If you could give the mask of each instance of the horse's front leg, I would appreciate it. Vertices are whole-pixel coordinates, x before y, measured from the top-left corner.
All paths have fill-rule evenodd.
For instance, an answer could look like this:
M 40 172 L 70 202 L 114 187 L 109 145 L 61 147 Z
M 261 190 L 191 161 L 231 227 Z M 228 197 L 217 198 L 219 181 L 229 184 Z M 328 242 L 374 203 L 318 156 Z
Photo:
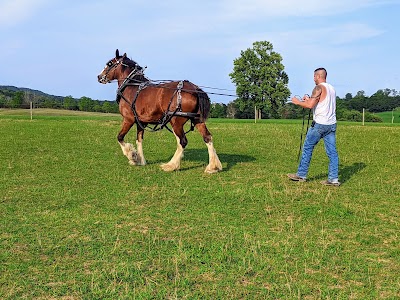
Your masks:
M 119 133 L 117 139 L 123 153 L 128 159 L 129 160 L 129 164 L 134 165 L 138 164 L 137 163 L 137 153 L 132 144 L 128 143 L 125 143 L 124 138 L 134 123 L 129 121 L 124 120 L 121 131 Z
M 137 149 L 137 165 L 146 165 L 146 161 L 143 152 L 143 144 L 144 130 L 141 126 L 137 125 L 137 137 L 136 141 Z
M 183 129 L 184 121 L 183 124 L 179 123 L 179 124 L 176 123 L 172 125 L 173 127 L 173 131 L 177 141 L 177 148 L 174 154 L 174 155 L 168 163 L 161 164 L 161 168 L 165 171 L 171 171 L 178 170 L 180 167 L 180 162 L 184 155 L 184 150 L 188 142 Z

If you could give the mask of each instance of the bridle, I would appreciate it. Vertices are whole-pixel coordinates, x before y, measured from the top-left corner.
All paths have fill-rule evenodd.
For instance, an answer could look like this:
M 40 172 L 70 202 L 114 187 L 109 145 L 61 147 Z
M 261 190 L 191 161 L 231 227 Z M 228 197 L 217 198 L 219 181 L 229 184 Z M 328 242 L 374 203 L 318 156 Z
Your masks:
M 123 57 L 114 62 L 111 60 L 107 63 L 105 69 L 104 67 L 102 74 L 107 67 L 107 69 L 104 73 L 99 80 L 102 83 L 108 83 L 112 81 L 108 79 L 108 74 L 112 71 L 117 68 L 119 64 L 122 64 L 122 61 Z

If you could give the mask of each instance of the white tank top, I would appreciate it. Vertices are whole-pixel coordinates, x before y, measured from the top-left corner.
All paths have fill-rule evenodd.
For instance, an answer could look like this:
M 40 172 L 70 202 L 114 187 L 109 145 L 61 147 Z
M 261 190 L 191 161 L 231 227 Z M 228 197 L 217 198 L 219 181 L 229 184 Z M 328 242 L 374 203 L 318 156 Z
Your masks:
M 336 123 L 336 93 L 332 85 L 324 82 L 319 84 L 324 85 L 326 91 L 326 95 L 325 99 L 321 99 L 313 109 L 313 119 L 316 123 L 326 125 L 331 125 Z

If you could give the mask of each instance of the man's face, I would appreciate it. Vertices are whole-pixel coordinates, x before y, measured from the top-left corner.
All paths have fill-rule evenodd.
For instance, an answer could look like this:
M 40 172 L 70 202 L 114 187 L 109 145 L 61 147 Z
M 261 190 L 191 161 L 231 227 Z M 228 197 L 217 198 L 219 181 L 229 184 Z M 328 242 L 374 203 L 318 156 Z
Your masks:
M 317 86 L 319 81 L 320 76 L 317 72 L 314 72 L 314 81 Z

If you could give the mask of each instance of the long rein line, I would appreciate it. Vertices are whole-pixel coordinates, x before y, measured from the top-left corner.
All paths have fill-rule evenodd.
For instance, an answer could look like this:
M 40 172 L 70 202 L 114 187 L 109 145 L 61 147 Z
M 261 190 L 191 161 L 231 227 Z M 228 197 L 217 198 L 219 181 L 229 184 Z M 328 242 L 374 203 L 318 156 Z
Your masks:
M 146 77 L 149 86 L 168 89 L 172 89 L 174 90 L 177 89 L 172 87 L 160 86 L 163 84 L 178 81 L 180 80 L 151 80 Z M 197 91 L 197 92 L 215 95 L 231 97 L 239 97 L 235 94 L 220 93 L 207 91 L 208 92 L 202 91 Z M 136 80 L 132 78 L 130 78 L 127 80 L 131 82 L 127 83 L 126 82 L 126 86 L 130 85 L 139 86 L 144 82 L 142 81 Z M 233 90 L 219 88 L 215 87 L 203 86 L 198 85 L 198 87 L 204 89 L 208 89 L 222 91 L 231 91 Z M 190 92 L 193 90 L 190 90 L 182 88 L 181 90 L 186 92 Z M 109 82 L 117 81 L 118 80 L 113 80 Z

